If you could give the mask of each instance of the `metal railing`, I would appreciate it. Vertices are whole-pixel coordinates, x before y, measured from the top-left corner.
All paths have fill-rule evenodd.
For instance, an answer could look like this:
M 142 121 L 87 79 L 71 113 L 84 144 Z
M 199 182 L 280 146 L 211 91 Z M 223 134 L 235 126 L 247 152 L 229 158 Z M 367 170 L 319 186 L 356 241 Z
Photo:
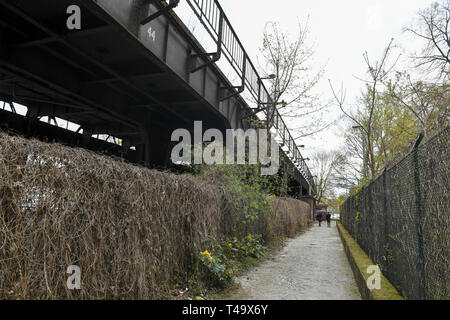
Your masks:
M 242 82 L 241 89 L 247 88 L 257 103 L 258 109 L 256 113 L 261 111 L 260 106 L 274 106 L 274 120 L 272 126 L 276 129 L 278 134 L 281 139 L 281 145 L 288 148 L 287 152 L 289 158 L 296 167 L 302 174 L 312 189 L 314 185 L 314 181 L 310 171 L 301 153 L 276 106 L 276 102 L 273 101 L 269 92 L 263 83 L 254 65 L 250 59 L 220 4 L 215 0 L 186 0 L 193 11 L 217 45 L 219 50 L 223 53 L 236 73 L 241 76 Z M 266 111 L 273 108 L 265 108 Z

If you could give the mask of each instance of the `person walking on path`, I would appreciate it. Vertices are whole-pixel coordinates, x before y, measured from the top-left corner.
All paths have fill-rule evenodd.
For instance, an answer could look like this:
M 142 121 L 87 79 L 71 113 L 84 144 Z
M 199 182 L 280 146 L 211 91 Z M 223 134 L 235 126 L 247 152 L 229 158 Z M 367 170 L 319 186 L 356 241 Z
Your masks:
M 331 214 L 329 213 L 328 212 L 326 216 L 327 226 L 330 227 L 331 227 Z
M 322 218 L 322 214 L 320 213 L 318 214 L 317 214 L 316 218 L 319 223 L 319 228 L 321 226 Z

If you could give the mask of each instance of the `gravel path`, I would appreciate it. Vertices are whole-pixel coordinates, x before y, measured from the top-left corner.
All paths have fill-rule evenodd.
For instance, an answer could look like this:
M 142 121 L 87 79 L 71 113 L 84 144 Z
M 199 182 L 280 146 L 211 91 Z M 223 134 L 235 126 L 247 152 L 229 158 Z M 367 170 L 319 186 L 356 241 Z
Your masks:
M 331 299 L 342 300 L 357 300 L 361 299 L 352 271 L 348 262 L 334 221 L 329 229 L 325 221 L 320 228 L 317 223 L 309 230 L 294 239 L 289 239 L 281 251 L 236 280 L 242 287 L 233 299 L 252 300 L 327 300 Z

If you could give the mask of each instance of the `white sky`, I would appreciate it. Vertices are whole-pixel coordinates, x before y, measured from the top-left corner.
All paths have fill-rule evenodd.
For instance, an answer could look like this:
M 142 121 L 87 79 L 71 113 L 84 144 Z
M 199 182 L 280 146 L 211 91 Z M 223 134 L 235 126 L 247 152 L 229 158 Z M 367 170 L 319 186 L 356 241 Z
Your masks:
M 295 33 L 299 19 L 303 22 L 309 14 L 311 31 L 310 39 L 316 44 L 316 54 L 315 59 L 318 66 L 326 63 L 326 73 L 318 88 L 320 95 L 325 98 L 331 98 L 331 92 L 329 88 L 328 79 L 332 80 L 335 86 L 340 86 L 342 81 L 347 90 L 347 103 L 354 106 L 363 84 L 353 76 L 364 77 L 366 67 L 362 54 L 367 51 L 372 60 L 378 59 L 391 38 L 409 52 L 414 49 L 419 49 L 420 45 L 408 35 L 402 32 L 402 28 L 411 24 L 418 10 L 429 6 L 434 1 L 428 0 L 379 0 L 375 1 L 353 0 L 302 0 L 219 0 L 229 19 L 251 59 L 255 63 L 262 41 L 262 35 L 265 25 L 269 21 L 279 21 L 283 29 Z M 341 123 L 312 139 L 308 138 L 297 143 L 307 145 L 303 152 L 304 156 L 308 157 L 317 150 L 321 149 L 326 150 L 337 149 L 342 143 L 342 126 L 346 124 Z M 337 106 L 333 108 L 332 116 L 336 117 L 341 114 Z M 193 21 L 187 21 L 189 25 Z M 179 11 L 185 8 L 180 7 Z

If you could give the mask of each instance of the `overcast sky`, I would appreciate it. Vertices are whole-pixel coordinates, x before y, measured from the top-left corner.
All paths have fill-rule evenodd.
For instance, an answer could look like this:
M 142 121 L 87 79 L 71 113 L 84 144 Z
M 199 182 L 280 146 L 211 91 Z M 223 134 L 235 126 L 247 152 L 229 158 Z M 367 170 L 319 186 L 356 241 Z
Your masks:
M 328 83 L 328 78 L 338 87 L 342 81 L 347 89 L 347 101 L 350 107 L 354 106 L 363 84 L 353 76 L 364 77 L 366 66 L 362 55 L 366 50 L 372 59 L 378 59 L 391 38 L 408 51 L 421 47 L 409 35 L 402 33 L 402 28 L 411 24 L 418 10 L 429 6 L 434 1 L 428 0 L 379 0 L 375 1 L 353 0 L 316 0 L 312 1 L 300 0 L 219 0 L 247 52 L 255 62 L 262 42 L 262 34 L 267 21 L 279 21 L 283 29 L 295 34 L 299 20 L 304 21 L 309 15 L 311 31 L 310 39 L 316 43 L 316 53 L 315 58 L 317 65 L 326 64 L 326 74 L 317 89 L 322 96 L 332 98 Z M 321 149 L 326 150 L 337 149 L 342 143 L 342 127 L 346 124 L 342 123 L 313 138 L 308 138 L 297 143 L 307 145 L 303 156 L 308 157 L 315 151 Z M 340 113 L 336 105 L 330 117 L 337 117 Z M 179 12 L 186 9 L 181 6 Z
M 403 52 L 403 57 L 399 65 L 406 63 L 408 54 L 421 49 L 421 42 L 402 32 L 403 27 L 412 24 L 419 10 L 431 6 L 432 0 L 295 0 L 219 0 L 236 32 L 252 61 L 256 64 L 262 42 L 262 34 L 267 21 L 279 22 L 283 30 L 288 31 L 294 38 L 299 21 L 304 22 L 309 16 L 310 26 L 310 39 L 315 45 L 314 61 L 317 67 L 326 65 L 326 73 L 316 89 L 318 94 L 325 100 L 331 99 L 332 95 L 328 82 L 329 78 L 337 88 L 342 82 L 347 91 L 347 108 L 355 108 L 363 83 L 354 76 L 364 77 L 366 68 L 362 54 L 367 51 L 372 61 L 379 58 L 392 37 L 398 46 L 397 53 Z M 353 125 L 347 121 L 339 121 L 336 125 L 317 135 L 297 142 L 306 146 L 302 152 L 304 157 L 309 157 L 315 152 L 321 150 L 336 150 L 342 147 L 344 128 Z M 193 25 L 197 29 L 194 33 L 208 50 L 214 50 L 203 41 L 198 21 L 184 0 L 175 11 L 192 30 Z M 337 105 L 333 106 L 328 116 L 331 121 L 342 115 Z M 302 126 L 301 119 L 294 123 L 286 121 L 291 127 Z

